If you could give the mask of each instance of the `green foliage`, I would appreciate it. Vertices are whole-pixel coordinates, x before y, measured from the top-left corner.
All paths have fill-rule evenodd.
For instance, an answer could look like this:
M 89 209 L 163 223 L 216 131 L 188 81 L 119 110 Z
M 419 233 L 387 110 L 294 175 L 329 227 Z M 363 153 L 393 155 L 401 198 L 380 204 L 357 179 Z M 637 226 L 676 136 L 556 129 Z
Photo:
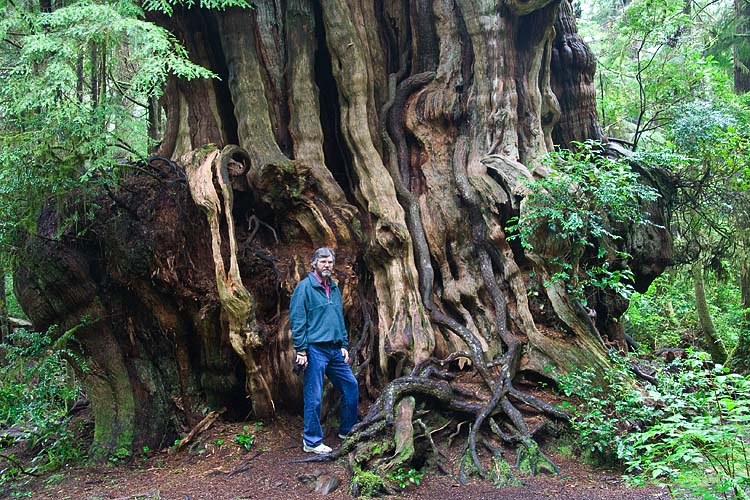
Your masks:
M 148 100 L 159 96 L 168 75 L 173 74 L 186 79 L 213 77 L 210 72 L 190 62 L 184 48 L 164 29 L 142 20 L 143 11 L 132 2 L 104 3 L 82 0 L 49 12 L 40 12 L 27 3 L 5 2 L 0 23 L 0 62 L 4 84 L 0 88 L 2 119 L 0 126 L 0 243 L 5 253 L 10 252 L 20 231 L 33 231 L 40 206 L 50 198 L 60 201 L 73 191 L 78 191 L 81 199 L 97 186 L 117 182 L 125 162 L 147 156 Z M 70 226 L 85 224 L 86 206 L 70 215 Z
M 528 185 L 530 192 L 520 219 L 516 219 L 508 229 L 518 237 L 525 248 L 533 248 L 538 240 L 549 236 L 554 242 L 555 255 L 549 257 L 549 263 L 557 270 L 551 280 L 565 283 L 569 291 L 585 303 L 585 287 L 610 288 L 626 296 L 631 292 L 632 273 L 624 263 L 628 256 L 616 249 L 613 243 L 621 238 L 616 230 L 628 225 L 649 223 L 641 208 L 641 202 L 655 200 L 658 195 L 655 189 L 639 182 L 639 177 L 626 162 L 605 157 L 600 152 L 602 147 L 594 142 L 577 143 L 577 151 L 565 150 L 551 153 L 546 161 L 552 173 L 546 178 L 530 181 Z
M 75 354 L 70 351 L 55 349 L 51 339 L 52 331 L 44 334 L 20 329 L 9 336 L 8 342 L 0 346 L 4 353 L 4 362 L 0 370 L 0 428 L 7 430 L 12 427 L 20 431 L 17 437 L 4 439 L 3 447 L 11 446 L 17 439 L 26 439 L 36 454 L 31 463 L 30 471 L 50 470 L 82 458 L 84 453 L 74 435 L 74 429 L 69 428 L 67 414 L 70 403 L 75 401 L 81 388 L 66 377 L 66 360 L 77 360 Z M 21 472 L 12 465 L 0 471 L 0 482 L 11 479 Z
M 695 312 L 694 280 L 679 267 L 697 264 L 702 268 L 710 316 L 723 343 L 729 348 L 736 344 L 744 325 L 740 289 L 737 285 L 741 269 L 749 266 L 747 255 L 750 248 L 750 198 L 746 195 L 750 181 L 750 136 L 748 132 L 749 114 L 744 99 L 724 99 L 720 101 L 695 101 L 681 107 L 680 115 L 666 131 L 669 144 L 659 151 L 640 154 L 647 162 L 660 165 L 669 172 L 677 187 L 671 223 L 677 269 L 645 295 L 636 297 L 628 314 L 631 334 L 657 347 L 690 344 L 692 334 L 701 331 Z
M 746 498 L 750 493 L 750 461 L 748 461 L 750 442 L 750 378 L 728 373 L 723 367 L 717 366 L 710 369 L 705 367 L 706 357 L 695 356 L 684 361 L 678 376 L 667 380 L 665 386 L 660 386 L 658 394 L 665 405 L 663 416 L 645 431 L 628 437 L 625 441 L 627 454 L 623 454 L 629 469 L 639 471 L 638 479 L 648 477 L 686 486 L 707 498 Z
M 235 436 L 234 441 L 235 443 L 245 448 L 246 451 L 250 451 L 254 443 L 255 437 L 253 434 L 245 433 L 239 433 Z
M 614 464 L 621 458 L 618 454 L 623 437 L 630 432 L 643 430 L 647 424 L 656 417 L 655 410 L 644 404 L 644 395 L 633 383 L 625 359 L 612 354 L 613 369 L 604 375 L 603 384 L 596 383 L 597 374 L 592 371 L 574 372 L 559 378 L 559 387 L 566 396 L 575 396 L 578 405 L 563 403 L 562 407 L 572 413 L 571 426 L 577 434 L 579 451 L 601 463 Z
M 579 433 L 581 447 L 594 452 L 606 459 L 623 463 L 635 482 L 658 480 L 674 489 L 707 498 L 746 498 L 750 491 L 750 463 L 747 458 L 750 435 L 750 377 L 731 374 L 720 365 L 710 366 L 708 354 L 700 352 L 656 368 L 659 387 L 640 388 L 632 382 L 628 373 L 626 359 L 615 358 L 615 369 L 606 377 L 610 387 L 608 391 L 590 384 L 593 374 L 584 372 L 562 377 L 561 388 L 567 395 L 575 395 L 579 404 L 573 408 L 573 429 Z
M 243 425 L 243 432 L 235 435 L 234 442 L 239 445 L 243 447 L 247 451 L 251 450 L 255 440 L 255 436 L 263 426 L 263 422 L 259 421 L 254 423 L 254 431 L 250 433 L 251 426 L 247 425 Z M 220 444 L 217 440 L 217 445 L 221 445 L 223 441 Z
M 171 16 L 173 12 L 174 7 L 192 8 L 196 6 L 206 9 L 217 10 L 222 10 L 234 7 L 245 8 L 252 8 L 252 3 L 245 0 L 200 0 L 197 2 L 194 0 L 144 0 L 143 5 L 144 9 L 150 11 L 159 11 Z
M 132 452 L 128 449 L 123 447 L 119 447 L 111 453 L 109 454 L 108 459 L 112 464 L 116 464 L 119 462 L 126 461 L 131 458 Z
M 692 7 L 687 10 L 685 0 L 635 0 L 624 3 L 597 3 L 594 8 L 587 9 L 587 17 L 579 25 L 582 34 L 597 56 L 597 74 L 601 120 L 609 136 L 629 138 L 636 148 L 644 140 L 651 145 L 664 143 L 663 128 L 679 115 L 679 109 L 684 103 L 710 96 L 725 96 L 731 94 L 731 65 L 723 54 L 711 50 L 717 40 L 715 31 L 721 20 L 731 15 L 731 2 L 700 1 L 688 3 Z
M 5 283 L 6 287 L 5 292 L 6 308 L 8 315 L 12 317 L 25 319 L 26 315 L 21 308 L 13 288 L 13 277 L 11 273 L 7 273 L 5 276 Z
M 386 478 L 390 481 L 396 484 L 399 488 L 403 489 L 411 485 L 419 486 L 421 480 L 424 475 L 424 472 L 418 471 L 412 468 L 407 470 L 403 467 L 399 467 L 394 471 L 388 474 Z
M 678 244 L 686 247 L 684 251 L 694 255 L 700 252 L 700 247 L 710 247 L 723 250 L 725 256 L 730 254 L 735 236 L 731 233 L 736 230 L 747 231 L 750 226 L 750 203 L 746 195 L 750 180 L 750 135 L 747 131 L 750 115 L 742 102 L 725 100 L 719 102 L 701 101 L 694 102 L 681 108 L 681 115 L 669 129 L 675 148 L 682 156 L 666 165 L 680 185 L 676 202 L 676 222 L 678 226 Z
M 673 269 L 655 280 L 644 294 L 634 293 L 624 319 L 625 331 L 639 343 L 641 347 L 648 350 L 672 347 L 688 347 L 695 344 L 700 331 L 696 310 L 692 279 L 685 270 Z M 741 303 L 741 296 L 735 269 L 730 268 L 725 276 L 720 279 L 714 274 L 710 275 L 706 282 L 706 292 L 712 318 L 723 343 L 729 351 L 736 345 L 742 330 L 745 326 L 743 318 L 744 310 Z

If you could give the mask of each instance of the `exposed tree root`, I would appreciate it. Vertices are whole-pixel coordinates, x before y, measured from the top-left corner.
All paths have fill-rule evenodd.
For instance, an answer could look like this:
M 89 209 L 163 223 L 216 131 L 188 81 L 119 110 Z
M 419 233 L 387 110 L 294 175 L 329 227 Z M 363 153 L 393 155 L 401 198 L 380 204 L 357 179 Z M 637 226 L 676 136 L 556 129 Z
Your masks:
M 314 462 L 334 460 L 348 455 L 354 478 L 353 489 L 373 495 L 392 494 L 386 481 L 376 481 L 372 475 L 382 478 L 395 469 L 429 462 L 437 468 L 446 472 L 447 453 L 441 448 L 459 434 L 465 435 L 465 450 L 458 464 L 458 481 L 465 482 L 468 476 L 475 474 L 498 485 L 518 484 L 518 479 L 503 457 L 502 445 L 517 447 L 515 467 L 523 474 L 533 475 L 543 472 L 555 473 L 559 469 L 540 449 L 520 410 L 514 405 L 515 401 L 553 419 L 568 419 L 564 412 L 513 387 L 506 366 L 500 366 L 487 372 L 496 382 L 490 397 L 482 380 L 478 385 L 476 380 L 467 387 L 466 381 L 470 372 L 454 373 L 447 369 L 455 360 L 471 355 L 465 352 L 456 352 L 442 360 L 431 358 L 414 367 L 411 374 L 396 379 L 386 386 L 367 414 L 340 447 L 329 454 L 312 456 L 294 462 Z M 454 432 L 451 423 L 458 418 L 457 414 L 471 416 L 468 435 L 459 423 Z M 479 444 L 490 453 L 489 460 L 481 455 Z M 419 412 L 420 403 L 430 408 L 429 412 Z M 497 418 L 501 419 L 509 431 L 502 430 Z M 444 414 L 448 423 L 439 422 Z
M 415 432 L 426 438 L 436 463 L 441 463 L 445 458 L 434 437 L 447 426 L 439 426 L 440 430 L 430 430 L 430 422 L 414 417 L 415 404 L 426 402 L 432 408 L 471 416 L 472 422 L 467 435 L 466 452 L 459 465 L 459 479 L 463 481 L 467 472 L 502 482 L 513 476 L 500 465 L 503 461 L 499 448 L 490 442 L 495 439 L 518 446 L 518 465 L 527 473 L 556 469 L 555 465 L 541 453 L 516 403 L 524 405 L 552 418 L 568 419 L 564 412 L 513 387 L 512 381 L 518 369 L 521 343 L 508 328 L 507 300 L 496 278 L 504 274 L 504 260 L 487 236 L 488 229 L 481 210 L 482 203 L 466 175 L 466 138 L 459 138 L 453 162 L 453 173 L 460 199 L 468 210 L 470 226 L 481 278 L 494 310 L 494 328 L 505 348 L 501 358 L 488 364 L 481 342 L 472 331 L 437 305 L 433 296 L 434 271 L 417 198 L 410 189 L 409 156 L 403 119 L 409 97 L 433 81 L 435 74 L 428 72 L 414 75 L 396 86 L 396 74 L 389 79 L 390 96 L 381 111 L 380 130 L 386 153 L 385 165 L 393 181 L 398 200 L 404 209 L 406 222 L 412 242 L 419 279 L 420 296 L 431 321 L 462 340 L 467 350 L 452 353 L 444 359 L 431 358 L 418 360 L 410 374 L 395 379 L 386 386 L 365 417 L 356 427 L 340 448 L 327 455 L 305 458 L 304 462 L 332 460 L 349 454 L 356 483 L 369 494 L 388 492 L 388 487 L 368 475 L 364 470 L 385 472 L 389 469 L 424 458 L 416 456 Z M 452 370 L 452 363 L 460 359 L 468 359 L 480 382 L 465 383 L 467 376 Z M 359 344 L 354 349 L 372 353 L 372 349 L 363 349 L 371 340 L 370 319 L 366 316 Z M 488 470 L 482 462 L 477 443 L 490 450 L 492 463 Z M 372 360 L 370 354 L 357 369 L 360 376 Z M 502 431 L 496 419 L 501 416 L 511 431 Z

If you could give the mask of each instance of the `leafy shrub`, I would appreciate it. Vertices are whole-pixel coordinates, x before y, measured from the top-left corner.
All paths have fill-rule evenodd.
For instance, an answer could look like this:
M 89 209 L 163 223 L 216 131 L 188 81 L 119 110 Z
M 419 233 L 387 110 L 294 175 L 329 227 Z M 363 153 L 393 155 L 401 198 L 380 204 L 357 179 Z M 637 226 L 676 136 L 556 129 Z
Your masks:
M 567 395 L 577 395 L 579 403 L 573 409 L 573 428 L 580 436 L 581 447 L 623 464 L 632 475 L 632 480 L 639 483 L 654 479 L 676 490 L 710 499 L 732 499 L 747 498 L 750 493 L 750 463 L 748 459 L 750 439 L 750 377 L 729 373 L 720 365 L 710 366 L 708 354 L 699 352 L 658 367 L 656 376 L 660 386 L 641 388 L 632 382 L 627 369 L 627 360 L 615 357 L 615 368 L 607 377 L 609 391 L 588 384 L 594 374 L 583 372 L 563 377 L 560 386 Z
M 400 466 L 399 468 L 387 475 L 387 479 L 393 482 L 399 486 L 399 488 L 403 489 L 411 485 L 419 486 L 424 473 L 412 468 L 407 470 Z
M 49 470 L 81 457 L 84 453 L 68 425 L 67 414 L 71 403 L 77 399 L 80 388 L 66 377 L 66 357 L 73 359 L 75 354 L 65 350 L 53 349 L 50 333 L 39 333 L 20 329 L 8 337 L 8 342 L 0 346 L 4 354 L 4 362 L 0 369 L 0 430 L 14 427 L 19 430 L 17 438 L 5 438 L 0 446 L 9 447 L 18 439 L 25 439 L 35 453 L 30 471 Z M 20 471 L 13 465 L 0 471 L 0 480 L 10 479 Z
M 254 443 L 255 437 L 253 434 L 245 433 L 238 433 L 234 438 L 235 443 L 245 448 L 246 451 L 250 451 Z
M 255 441 L 255 435 L 261 430 L 264 425 L 262 421 L 257 421 L 254 425 L 254 432 L 249 432 L 251 428 L 249 425 L 243 425 L 243 432 L 236 434 L 234 440 L 235 444 L 242 446 L 246 451 L 250 451 Z M 216 443 L 220 446 L 218 442 Z
M 578 446 L 580 451 L 600 462 L 610 464 L 621 463 L 620 449 L 623 438 L 631 432 L 644 430 L 646 425 L 659 417 L 659 409 L 645 404 L 646 396 L 633 382 L 625 359 L 611 354 L 614 368 L 606 373 L 602 379 L 603 383 L 596 383 L 596 374 L 592 371 L 580 371 L 559 377 L 559 387 L 565 395 L 575 397 L 576 405 L 566 402 L 562 406 L 572 413 L 571 426 L 578 435 Z
M 547 163 L 551 170 L 548 177 L 527 182 L 529 193 L 520 218 L 513 219 L 508 229 L 512 238 L 519 238 L 524 248 L 532 249 L 540 231 L 555 241 L 555 257 L 548 261 L 554 271 L 551 281 L 564 283 L 569 292 L 582 302 L 586 302 L 584 290 L 588 287 L 613 290 L 625 296 L 631 294 L 633 274 L 625 264 L 629 255 L 616 249 L 613 242 L 622 238 L 617 233 L 617 227 L 648 222 L 642 211 L 641 201 L 652 201 L 658 197 L 657 191 L 639 181 L 639 177 L 626 162 L 605 157 L 601 154 L 602 145 L 590 141 L 576 144 L 577 151 L 563 150 L 549 154 Z

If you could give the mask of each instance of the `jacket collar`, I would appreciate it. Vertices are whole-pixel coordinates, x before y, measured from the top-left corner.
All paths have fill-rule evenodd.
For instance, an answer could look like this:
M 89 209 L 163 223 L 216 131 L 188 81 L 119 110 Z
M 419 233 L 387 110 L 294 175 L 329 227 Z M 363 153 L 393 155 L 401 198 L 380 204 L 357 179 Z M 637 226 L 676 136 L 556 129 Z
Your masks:
M 312 272 L 309 272 L 308 277 L 313 286 L 324 290 L 324 286 L 319 282 L 317 278 L 314 274 L 314 271 L 310 271 Z M 336 288 L 338 288 L 337 285 L 333 279 L 329 279 L 330 287 L 331 289 Z

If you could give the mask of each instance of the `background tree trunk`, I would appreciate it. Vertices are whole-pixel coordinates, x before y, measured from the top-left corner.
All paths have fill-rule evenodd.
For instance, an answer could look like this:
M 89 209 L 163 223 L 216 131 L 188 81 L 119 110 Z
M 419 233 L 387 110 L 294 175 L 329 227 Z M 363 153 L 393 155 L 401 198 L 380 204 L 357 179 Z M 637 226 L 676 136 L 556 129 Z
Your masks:
M 300 408 L 300 382 L 291 372 L 293 349 L 289 334 L 288 303 L 295 284 L 306 274 L 313 249 L 324 245 L 338 248 L 335 276 L 342 289 L 354 367 L 364 395 L 377 400 L 359 432 L 364 438 L 389 427 L 399 409 L 399 429 L 410 429 L 411 400 L 474 416 L 473 444 L 484 422 L 503 415 L 508 423 L 503 436 L 543 462 L 530 441 L 531 430 L 517 407 L 531 407 L 559 419 L 562 413 L 515 388 L 517 379 L 553 378 L 576 368 L 606 369 L 609 363 L 601 335 L 581 306 L 558 285 L 545 286 L 554 245 L 549 235 L 540 235 L 539 247 L 529 254 L 505 237 L 508 220 L 522 213 L 523 179 L 547 174 L 542 159 L 556 144 L 604 138 L 596 119 L 593 57 L 579 37 L 568 1 L 494 2 L 455 0 L 384 2 L 263 0 L 249 10 L 210 11 L 177 7 L 172 17 L 154 16 L 184 43 L 193 60 L 217 73 L 219 80 L 170 81 L 162 101 L 168 121 L 158 154 L 145 168 L 155 175 L 134 175 L 116 192 L 102 193 L 96 219 L 84 237 L 36 238 L 28 243 L 29 264 L 17 272 L 18 295 L 37 326 L 78 327 L 72 344 L 91 365 L 80 376 L 96 406 L 96 447 L 124 446 L 128 441 L 161 446 L 200 418 L 202 408 L 226 406 L 232 416 L 261 415 Z M 669 238 L 664 226 L 652 226 L 648 239 L 631 227 L 622 230 L 640 288 L 645 288 L 669 260 Z M 39 223 L 41 236 L 54 236 L 57 215 L 49 209 Z M 623 308 L 611 306 L 599 328 L 618 321 Z
M 746 0 L 734 0 L 735 22 L 735 34 L 733 43 L 734 73 L 734 89 L 737 94 L 741 94 L 750 91 L 750 1 Z
M 711 354 L 712 360 L 716 363 L 724 363 L 727 358 L 727 353 L 725 348 L 719 337 L 712 319 L 710 313 L 706 298 L 703 275 L 704 271 L 699 258 L 692 266 L 692 270 L 697 313 L 704 344 L 707 352 Z
M 741 330 L 737 345 L 728 362 L 730 369 L 745 374 L 750 373 L 750 257 L 748 251 L 750 244 L 748 236 L 748 224 L 747 215 L 742 220 L 743 229 L 740 262 L 740 283 L 742 307 L 746 311 L 743 315 L 744 326 Z M 734 0 L 734 6 L 736 27 L 733 45 L 734 67 L 734 91 L 738 94 L 750 92 L 750 1 L 744 0 Z
M 10 326 L 7 306 L 6 273 L 4 268 L 0 266 L 0 343 L 6 342 L 7 339 L 10 332 Z
M 740 278 L 739 283 L 741 294 L 741 303 L 744 311 L 742 317 L 742 325 L 739 336 L 737 345 L 729 357 L 726 365 L 733 371 L 744 374 L 750 373 L 750 256 L 745 252 L 740 258 Z M 749 242 L 746 229 L 741 236 L 742 248 L 747 250 Z

